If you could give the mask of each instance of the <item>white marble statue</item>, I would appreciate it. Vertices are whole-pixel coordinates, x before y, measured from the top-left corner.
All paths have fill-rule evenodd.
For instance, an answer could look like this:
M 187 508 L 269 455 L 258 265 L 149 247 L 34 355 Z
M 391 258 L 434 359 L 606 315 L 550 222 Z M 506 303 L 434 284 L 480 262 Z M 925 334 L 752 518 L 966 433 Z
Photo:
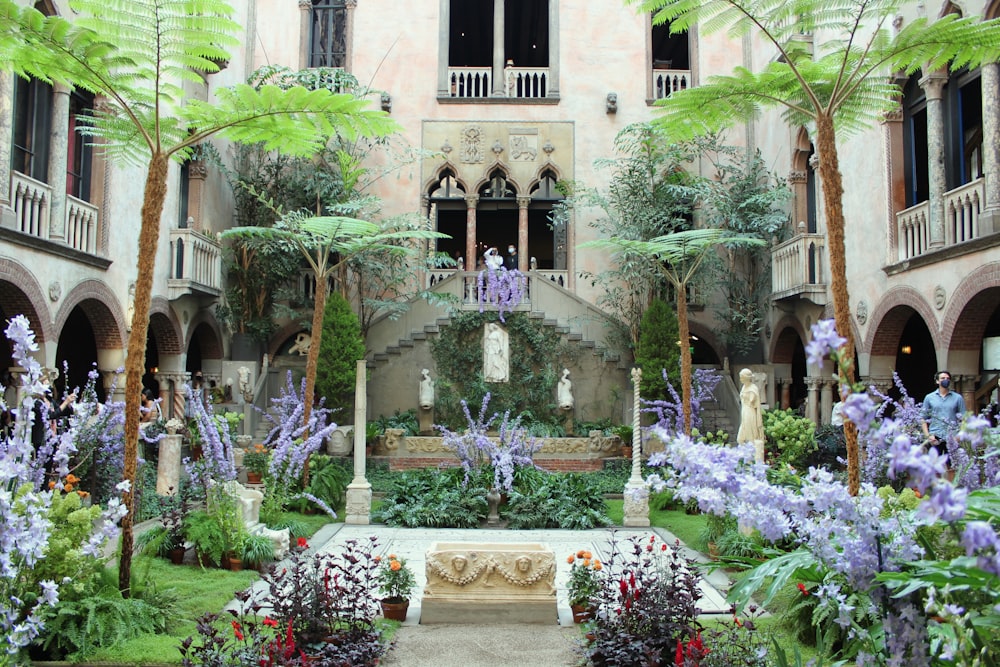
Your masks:
M 509 382 L 509 341 L 507 332 L 497 323 L 493 322 L 486 325 L 484 332 L 484 357 L 483 366 L 484 378 L 486 382 Z
M 302 356 L 308 355 L 311 344 L 311 335 L 305 332 L 299 332 L 296 336 L 295 342 L 288 351 L 289 356 L 296 353 Z
M 419 382 L 419 407 L 424 410 L 429 410 L 434 407 L 435 395 L 435 391 L 434 382 L 431 378 L 429 369 L 423 369 L 421 372 L 421 378 Z
M 755 449 L 756 457 L 759 462 L 763 462 L 765 437 L 762 415 L 760 395 L 758 388 L 754 382 L 754 373 L 749 369 L 743 368 L 739 375 L 742 386 L 740 393 L 741 406 L 741 420 L 737 436 L 737 443 L 753 442 Z
M 562 376 L 557 385 L 557 402 L 560 409 L 565 410 L 569 410 L 573 408 L 574 404 L 574 398 L 572 392 L 572 383 L 569 378 L 570 372 L 568 369 L 563 369 Z

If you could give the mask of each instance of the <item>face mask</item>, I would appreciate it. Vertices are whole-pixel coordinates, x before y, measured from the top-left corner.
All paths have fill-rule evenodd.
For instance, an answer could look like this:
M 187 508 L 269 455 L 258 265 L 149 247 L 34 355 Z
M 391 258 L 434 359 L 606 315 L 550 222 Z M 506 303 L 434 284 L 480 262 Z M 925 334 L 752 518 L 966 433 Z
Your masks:
M 948 388 L 950 385 L 950 379 L 948 378 L 944 378 L 939 381 L 940 386 L 943 388 Z
M 510 254 L 514 254 L 515 252 L 515 248 L 513 247 L 509 247 L 508 249 L 508 253 Z

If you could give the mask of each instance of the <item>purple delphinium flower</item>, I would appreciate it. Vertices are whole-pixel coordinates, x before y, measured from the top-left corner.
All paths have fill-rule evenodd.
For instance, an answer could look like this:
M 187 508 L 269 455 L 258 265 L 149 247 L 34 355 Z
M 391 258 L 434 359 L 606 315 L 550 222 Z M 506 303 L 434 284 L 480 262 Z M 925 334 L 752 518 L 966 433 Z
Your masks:
M 683 403 L 682 398 L 669 380 L 666 370 L 661 370 L 668 392 L 673 397 L 669 400 L 651 400 L 639 399 L 642 405 L 641 412 L 654 414 L 658 420 L 655 425 L 672 434 L 684 433 L 683 416 Z M 701 409 L 702 403 L 713 400 L 716 387 L 723 378 L 715 369 L 699 368 L 694 370 L 692 377 L 691 416 L 691 429 L 698 429 L 702 428 Z
M 484 312 L 486 304 L 496 306 L 500 321 L 505 322 L 504 314 L 512 312 L 523 300 L 526 294 L 527 277 L 517 269 L 509 270 L 502 266 L 495 270 L 488 268 L 480 271 L 477 277 L 477 297 L 480 313 Z
M 464 483 L 468 484 L 472 472 L 485 466 L 492 467 L 494 488 L 508 492 L 512 490 L 515 469 L 520 466 L 534 466 L 533 456 L 541 446 L 541 441 L 531 437 L 521 425 L 519 419 L 510 419 L 509 412 L 505 413 L 500 421 L 496 438 L 488 435 L 489 428 L 500 416 L 495 412 L 488 420 L 485 416 L 491 396 L 488 392 L 484 397 L 477 418 L 473 419 L 465 399 L 461 403 L 467 422 L 467 429 L 460 433 L 453 432 L 443 425 L 434 425 L 442 433 L 442 445 L 455 452 L 465 473 Z
M 311 410 L 308 422 L 303 422 L 305 405 L 294 385 L 291 370 L 286 377 L 286 384 L 278 397 L 272 400 L 272 412 L 262 412 L 263 418 L 274 425 L 263 442 L 272 449 L 268 472 L 272 481 L 287 490 L 301 477 L 309 456 L 318 451 L 325 441 L 337 427 L 336 423 L 328 422 L 330 411 L 323 406 L 324 400 Z M 305 394 L 305 377 L 300 384 L 299 393 Z
M 202 479 L 202 483 L 206 483 L 210 480 L 220 483 L 236 479 L 237 474 L 233 459 L 233 448 L 228 426 L 224 419 L 211 414 L 207 411 L 203 402 L 193 398 L 191 389 L 189 385 L 184 389 L 188 396 L 188 401 L 193 410 L 193 418 L 201 439 L 202 457 L 200 462 L 203 475 L 207 477 Z
M 846 342 L 846 338 L 840 337 L 835 328 L 835 321 L 831 319 L 824 319 L 815 323 L 811 330 L 811 339 L 805 349 L 808 363 L 818 367 L 822 366 L 824 357 L 832 352 L 836 352 Z

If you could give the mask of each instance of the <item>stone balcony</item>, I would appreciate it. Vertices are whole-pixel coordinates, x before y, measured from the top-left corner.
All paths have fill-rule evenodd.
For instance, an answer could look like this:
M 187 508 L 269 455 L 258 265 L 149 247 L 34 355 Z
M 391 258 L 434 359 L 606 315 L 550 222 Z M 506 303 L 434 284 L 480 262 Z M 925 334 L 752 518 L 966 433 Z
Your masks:
M 772 300 L 779 301 L 803 298 L 821 306 L 827 303 L 828 266 L 825 235 L 821 234 L 800 232 L 786 241 L 773 247 L 771 251 L 772 265 Z
M 170 230 L 170 277 L 168 281 L 169 298 L 173 300 L 189 295 L 214 299 L 222 295 L 222 245 L 220 241 L 191 228 L 178 228 Z

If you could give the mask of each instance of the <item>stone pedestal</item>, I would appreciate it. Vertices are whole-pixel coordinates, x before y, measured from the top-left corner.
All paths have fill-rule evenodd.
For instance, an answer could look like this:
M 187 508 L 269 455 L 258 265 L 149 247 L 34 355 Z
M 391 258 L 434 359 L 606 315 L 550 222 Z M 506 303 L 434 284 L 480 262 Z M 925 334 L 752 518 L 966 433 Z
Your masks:
M 421 603 L 421 624 L 449 623 L 456 624 L 558 624 L 555 583 L 556 565 L 553 551 L 540 543 L 433 543 L 426 555 L 426 585 Z
M 349 485 L 346 492 L 345 511 L 345 524 L 364 525 L 370 524 L 370 513 L 372 502 L 372 492 L 371 485 L 367 481 L 361 482 L 354 481 Z
M 161 495 L 173 495 L 177 493 L 179 486 L 181 463 L 181 455 L 182 435 L 166 435 L 159 442 L 159 448 L 157 472 L 156 492 Z
M 429 409 L 418 409 L 418 421 L 419 433 L 422 435 L 435 435 L 436 433 L 434 427 L 434 413 L 433 408 Z

